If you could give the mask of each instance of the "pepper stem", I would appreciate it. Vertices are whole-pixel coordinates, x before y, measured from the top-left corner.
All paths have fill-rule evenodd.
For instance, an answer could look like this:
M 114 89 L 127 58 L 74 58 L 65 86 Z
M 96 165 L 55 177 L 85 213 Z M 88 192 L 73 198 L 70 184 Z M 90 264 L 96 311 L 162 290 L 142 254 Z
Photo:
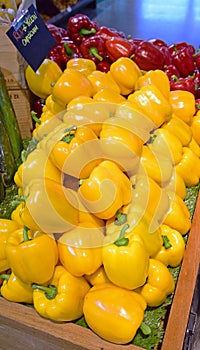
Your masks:
M 31 111 L 31 117 L 36 123 L 40 125 L 41 124 L 41 120 L 38 118 L 36 116 L 37 113 L 35 111 Z
M 26 226 L 24 226 L 23 231 L 23 242 L 28 242 L 30 240 L 28 236 L 28 227 Z
M 127 220 L 127 214 L 123 213 L 117 212 L 115 221 L 114 222 L 115 225 L 120 226 L 126 222 Z
M 141 326 L 140 324 L 140 329 L 144 335 L 150 335 L 151 333 L 151 329 L 145 322 L 142 322 Z
M 98 51 L 96 47 L 91 47 L 89 50 L 90 55 L 97 58 L 99 61 L 103 61 L 103 57 L 98 54 Z
M 71 141 L 75 136 L 75 134 L 74 134 L 77 129 L 77 126 L 74 125 L 70 127 L 65 130 L 65 131 L 67 134 L 60 140 L 69 144 Z M 72 132 L 74 133 L 71 133 Z
M 96 29 L 94 28 L 92 28 L 89 30 L 83 27 L 83 29 L 82 27 L 79 31 L 79 34 L 82 36 L 86 35 L 95 34 L 96 33 Z
M 1 274 L 0 277 L 7 281 L 9 280 L 10 276 L 10 274 Z
M 46 298 L 50 300 L 55 298 L 57 294 L 57 287 L 55 285 L 51 285 L 47 287 L 45 286 L 34 284 L 32 284 L 32 288 L 35 290 L 40 290 L 44 292 L 46 297 Z
M 126 231 L 129 227 L 129 224 L 125 224 L 122 228 L 120 232 L 119 238 L 114 242 L 115 245 L 120 246 L 127 246 L 129 242 L 129 238 L 128 237 L 124 237 Z
M 172 246 L 169 239 L 166 235 L 162 235 L 163 245 L 165 248 L 165 249 L 169 249 L 171 246 L 172 248 Z
M 65 50 L 68 57 L 71 57 L 74 53 L 75 51 L 71 48 L 69 46 L 67 42 L 65 42 L 64 45 Z

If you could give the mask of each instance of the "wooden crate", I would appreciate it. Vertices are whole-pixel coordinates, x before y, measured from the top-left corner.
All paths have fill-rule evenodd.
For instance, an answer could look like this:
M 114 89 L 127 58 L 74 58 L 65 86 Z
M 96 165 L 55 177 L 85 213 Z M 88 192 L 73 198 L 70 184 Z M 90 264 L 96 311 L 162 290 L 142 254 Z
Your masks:
M 29 92 L 25 81 L 24 72 L 27 64 L 26 63 L 14 45 L 7 36 L 6 33 L 10 26 L 2 23 L 0 26 L 0 68 L 4 76 L 9 95 L 11 99 L 16 116 L 19 126 L 20 131 L 22 138 L 30 137 L 33 126 L 31 118 L 30 111 Z
M 34 309 L 20 304 L 9 302 L 0 297 L 0 349 L 5 350 L 10 349 L 21 350 L 25 349 L 30 350 L 41 350 L 45 349 L 52 350 L 96 350 L 143 350 L 143 348 L 131 345 L 120 345 L 112 344 L 101 339 L 90 330 L 71 323 L 66 323 L 58 324 L 40 317 Z M 163 340 L 161 350 L 181 350 L 183 346 L 195 285 L 198 272 L 200 257 L 200 236 L 199 232 L 200 222 L 200 194 L 199 194 L 193 218 L 192 224 L 180 273 Z

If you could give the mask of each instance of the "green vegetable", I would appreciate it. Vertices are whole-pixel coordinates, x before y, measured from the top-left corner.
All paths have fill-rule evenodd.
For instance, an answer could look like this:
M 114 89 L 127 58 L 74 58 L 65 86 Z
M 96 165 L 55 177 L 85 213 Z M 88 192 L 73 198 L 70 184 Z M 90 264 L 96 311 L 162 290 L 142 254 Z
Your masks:
M 4 125 L 0 119 L 0 173 L 2 182 L 4 186 L 5 187 L 6 187 L 14 183 L 14 175 L 17 169 L 17 167 L 12 151 L 10 143 L 9 138 L 5 129 Z
M 8 93 L 5 80 L 2 72 L 0 70 L 0 118 L 4 125 L 9 138 L 12 151 L 17 167 L 21 162 L 21 158 L 20 158 L 22 147 L 22 141 L 20 133 L 19 127 L 14 110 L 12 103 L 8 94 Z

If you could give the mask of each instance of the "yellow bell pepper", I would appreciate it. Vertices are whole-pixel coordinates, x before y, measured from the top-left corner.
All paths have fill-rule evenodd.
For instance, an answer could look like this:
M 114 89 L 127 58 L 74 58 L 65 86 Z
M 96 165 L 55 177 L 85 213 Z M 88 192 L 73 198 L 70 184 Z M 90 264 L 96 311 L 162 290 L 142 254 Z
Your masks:
M 123 95 L 127 95 L 134 91 L 137 80 L 142 74 L 139 68 L 135 62 L 129 58 L 127 57 L 121 57 L 111 64 L 110 68 L 110 72 L 109 72 L 113 78 L 116 82 L 120 89 L 120 93 Z
M 86 274 L 91 274 L 95 272 L 102 264 L 102 250 L 101 246 L 103 243 L 104 234 L 102 228 L 97 228 L 95 224 L 89 223 L 84 223 L 86 225 L 78 226 L 71 231 L 63 234 L 58 240 L 58 245 L 59 259 L 61 263 L 69 272 L 75 276 L 82 276 Z
M 154 153 L 155 154 L 161 153 L 164 157 L 169 158 L 173 165 L 179 163 L 182 157 L 183 151 L 183 147 L 179 139 L 174 134 L 167 130 L 163 128 L 158 128 L 152 133 L 148 143 L 149 146 Z
M 10 268 L 10 264 L 7 257 L 6 250 L 6 246 L 8 239 L 12 232 L 18 229 L 19 227 L 19 225 L 14 221 L 13 220 L 0 218 L 0 272 L 6 271 L 6 270 Z
M 174 115 L 176 114 L 172 114 L 172 118 L 167 122 L 163 124 L 161 128 L 167 130 L 173 134 L 179 139 L 183 146 L 188 146 L 191 141 L 192 137 L 192 132 L 191 127 L 182 120 Z
M 93 97 L 94 101 L 101 102 L 110 102 L 119 104 L 120 103 L 124 102 L 127 99 L 120 94 L 111 88 L 109 87 L 104 87 L 93 95 Z
M 175 91 L 170 91 L 170 96 L 169 100 L 172 108 L 173 113 L 179 118 L 186 123 L 186 124 L 191 125 L 193 117 L 195 113 L 195 98 L 193 94 L 191 92 L 183 90 L 173 90 Z
M 188 146 L 199 159 L 200 155 L 200 145 L 198 145 L 198 144 L 194 138 L 193 136 Z
M 183 200 L 183 199 L 173 192 L 172 193 L 168 192 L 169 197 L 170 201 L 170 207 L 163 222 L 163 224 L 165 224 L 176 230 L 182 234 L 183 235 L 185 235 L 189 230 L 191 226 L 190 212 L 189 212 L 188 208 Z
M 30 90 L 37 96 L 41 98 L 45 98 L 52 93 L 53 87 L 56 82 L 61 75 L 62 75 L 62 71 L 58 65 L 53 61 L 47 58 L 46 57 L 36 72 L 28 65 L 25 71 L 25 75 L 26 81 Z
M 55 166 L 61 171 L 65 173 L 69 173 L 69 169 L 73 167 L 73 176 L 76 176 L 78 178 L 85 178 L 89 176 L 94 167 L 98 165 L 102 160 L 96 159 L 89 161 L 88 153 L 85 149 L 87 146 L 89 151 L 90 146 L 89 147 L 89 141 L 98 141 L 97 137 L 93 130 L 86 126 L 76 126 L 74 125 L 68 128 L 66 127 L 61 136 L 60 139 L 56 139 L 52 148 L 52 150 L 48 143 L 46 148 L 49 155 L 50 159 Z M 49 144 L 52 144 L 51 139 Z M 87 155 L 85 156 L 86 151 Z M 95 145 L 92 143 L 91 145 Z
M 72 110 L 73 108 L 77 109 L 75 108 L 81 108 L 83 104 L 93 103 L 94 102 L 92 98 L 88 96 L 80 95 L 82 96 L 79 96 L 75 98 L 74 98 L 69 102 L 67 106 L 67 110 Z
M 116 285 L 120 287 L 132 290 L 144 284 L 146 280 L 148 272 L 149 262 L 149 255 L 146 249 L 142 240 L 138 235 L 134 234 L 130 234 L 126 237 L 126 229 L 130 226 L 126 223 L 122 228 L 120 232 L 119 238 L 113 243 L 107 244 L 102 248 L 102 253 L 103 265 L 107 276 L 110 281 Z
M 63 112 L 63 107 L 54 101 L 52 97 L 52 94 L 51 94 L 46 98 L 45 103 L 45 105 L 48 110 L 53 114 L 55 115 L 56 114 L 61 112 L 62 110 Z M 43 111 L 44 113 L 44 109 L 43 107 Z
M 139 290 L 141 295 L 143 296 L 146 301 L 148 306 L 152 307 L 156 307 L 160 305 L 165 301 L 166 297 L 172 293 L 174 293 L 173 292 L 175 288 L 175 283 L 172 275 L 167 267 L 161 262 L 155 259 L 151 258 L 149 264 L 149 269 L 147 281 Z
M 148 176 L 158 183 L 161 187 L 167 184 L 170 180 L 173 173 L 173 167 L 172 159 L 163 155 L 159 152 L 153 152 L 153 150 L 148 146 L 150 145 L 143 145 L 141 159 L 141 166 L 142 170 L 146 172 Z
M 44 150 L 36 148 L 30 153 L 28 155 L 26 159 L 23 163 L 20 164 L 17 171 L 14 176 L 14 180 L 18 187 L 24 187 L 28 185 L 29 184 L 31 180 L 39 178 L 48 178 L 57 182 L 62 182 L 62 178 L 63 176 L 56 166 L 53 163 Z
M 52 277 L 54 270 L 55 266 L 58 261 L 58 251 L 56 242 L 53 236 L 48 235 L 38 231 L 32 231 L 24 227 L 12 232 L 7 241 L 6 248 L 7 259 L 8 259 L 12 272 L 24 283 L 45 283 L 49 281 Z
M 155 125 L 155 127 L 159 127 L 165 122 L 169 120 L 170 120 L 172 113 L 172 109 L 170 104 L 159 89 L 154 85 L 149 85 L 141 87 L 141 89 L 136 91 L 128 96 L 128 101 L 130 101 L 138 106 L 141 111 L 146 115 L 146 117 L 151 119 Z
M 180 197 L 183 199 L 185 199 L 186 195 L 186 187 L 185 182 L 181 175 L 174 169 L 174 171 L 170 180 L 164 189 L 167 193 L 170 192 L 174 192 Z
M 168 266 L 175 267 L 179 266 L 183 258 L 185 250 L 185 243 L 182 235 L 177 230 L 173 229 L 168 226 L 164 224 L 162 224 L 160 228 L 163 241 L 163 244 L 160 250 L 153 258 L 160 261 L 165 265 Z
M 137 81 L 136 83 L 135 90 L 137 90 L 144 86 L 149 85 L 155 85 L 162 93 L 168 100 L 169 96 L 170 90 L 170 85 L 169 80 L 167 76 L 164 71 L 157 69 L 155 70 L 151 70 L 144 73 L 144 75 L 140 76 Z
M 47 178 L 43 179 L 33 179 L 27 186 L 24 191 L 24 195 L 26 199 L 25 207 L 22 213 L 22 219 L 24 223 L 27 222 L 26 226 L 27 225 L 30 229 L 32 223 L 36 223 L 42 232 L 49 233 L 62 233 L 67 231 L 71 229 L 78 224 L 79 217 L 78 208 L 78 203 L 76 197 L 71 189 L 65 187 L 59 183 Z M 32 219 L 29 223 L 30 216 Z M 32 228 L 35 229 L 35 224 Z
M 71 68 L 67 68 L 59 78 L 56 82 L 53 88 L 52 93 L 52 98 L 56 103 L 60 105 L 64 108 L 66 108 L 68 103 L 74 98 L 84 94 L 86 96 L 92 97 L 93 93 L 93 88 L 91 83 L 84 74 L 76 70 Z
M 53 276 L 49 283 L 49 286 L 40 285 L 34 284 L 32 286 L 33 290 L 33 301 L 34 307 L 38 314 L 45 318 L 58 322 L 64 322 L 71 321 L 75 320 L 79 318 L 83 315 L 83 304 L 85 295 L 89 291 L 90 287 L 88 283 L 84 277 L 78 277 L 74 276 L 68 272 L 63 266 L 59 265 L 55 268 Z
M 184 180 L 186 186 L 194 186 L 198 184 L 200 177 L 200 158 L 193 152 L 191 148 L 187 147 L 183 147 L 183 155 L 181 160 L 175 167 L 177 172 Z
M 108 283 L 110 282 L 105 272 L 105 270 L 103 266 L 100 266 L 94 273 L 87 275 L 87 274 L 84 276 L 89 283 L 93 286 L 99 284 Z
M 96 216 L 103 219 L 108 219 L 114 216 L 118 209 L 125 205 L 129 203 L 131 199 L 131 183 L 129 179 L 120 169 L 115 163 L 109 160 L 105 160 L 93 169 L 89 177 L 82 182 L 80 186 L 78 191 L 80 199 L 86 208 L 92 213 Z
M 197 114 L 192 118 L 192 122 L 190 127 L 191 127 L 193 137 L 196 141 L 198 144 L 199 146 L 200 144 L 200 114 L 198 111 Z
M 22 226 L 24 226 L 24 222 L 23 222 L 21 217 L 23 208 L 24 207 L 24 203 L 22 202 L 18 204 L 16 208 L 12 211 L 11 215 L 11 219 L 17 223 L 19 227 Z
M 96 65 L 94 61 L 89 59 L 83 58 L 72 58 L 67 62 L 66 69 L 71 68 L 69 69 L 74 69 L 86 75 L 86 76 L 90 74 L 94 71 L 96 70 Z
M 2 296 L 6 299 L 13 302 L 21 303 L 25 303 L 32 304 L 33 302 L 33 290 L 30 284 L 22 282 L 20 279 L 15 276 L 13 272 L 10 273 L 12 274 L 5 274 L 1 275 L 4 279 L 3 283 L 0 290 Z
M 62 121 L 58 115 L 55 115 L 50 118 L 49 118 L 40 124 L 37 124 L 34 130 L 33 131 L 32 135 L 36 141 L 37 142 L 38 142 L 43 139 L 43 137 L 49 134 L 53 129 L 57 127 L 61 124 L 62 124 Z M 60 114 L 59 115 L 60 117 Z
M 113 90 L 119 94 L 120 94 L 120 89 L 118 85 L 112 77 L 112 75 L 108 73 L 106 73 L 96 70 L 95 72 L 94 70 L 91 74 L 87 75 L 87 77 L 90 81 L 93 87 L 93 90 L 94 94 L 95 94 L 103 88 L 108 87 Z
M 118 344 L 125 344 L 131 342 L 139 328 L 142 327 L 142 323 L 144 318 L 144 311 L 146 308 L 146 303 L 144 298 L 139 294 L 116 286 L 110 283 L 106 283 L 93 286 L 86 295 L 84 300 L 83 311 L 85 319 L 88 325 L 97 335 L 106 340 Z

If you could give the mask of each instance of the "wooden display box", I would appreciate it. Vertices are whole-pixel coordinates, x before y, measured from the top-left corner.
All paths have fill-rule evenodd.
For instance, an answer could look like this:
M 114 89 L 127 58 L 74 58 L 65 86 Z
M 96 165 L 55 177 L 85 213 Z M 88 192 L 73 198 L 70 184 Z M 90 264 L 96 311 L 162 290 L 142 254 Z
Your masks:
M 107 342 L 103 340 L 88 329 L 71 323 L 58 324 L 40 317 L 33 308 L 19 304 L 10 302 L 0 297 L 0 349 L 5 350 L 9 349 L 22 350 L 26 349 L 29 350 L 42 350 L 46 349 L 51 350 L 96 350 L 143 350 L 143 348 L 132 345 L 118 345 Z M 187 244 L 186 249 L 179 276 L 163 340 L 161 350 L 181 350 L 183 346 L 194 291 L 198 272 L 200 257 L 200 236 L 199 232 L 200 222 L 200 192 L 199 194 L 193 218 L 192 225 Z

